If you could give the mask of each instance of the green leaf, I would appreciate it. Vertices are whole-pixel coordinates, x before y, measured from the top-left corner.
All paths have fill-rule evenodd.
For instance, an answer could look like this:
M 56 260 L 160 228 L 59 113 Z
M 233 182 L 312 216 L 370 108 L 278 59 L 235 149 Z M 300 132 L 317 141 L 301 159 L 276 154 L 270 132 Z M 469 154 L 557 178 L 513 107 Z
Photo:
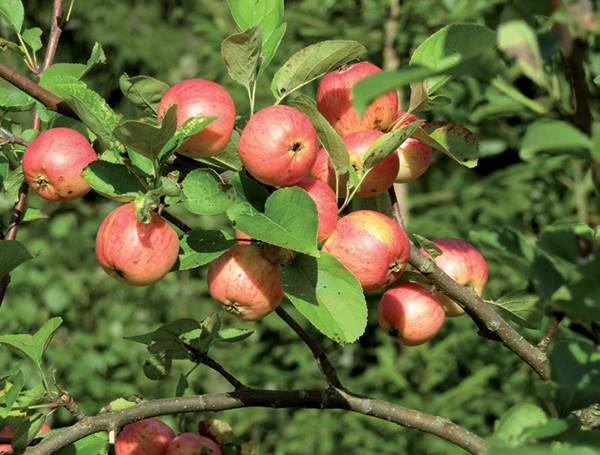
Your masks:
M 119 122 L 117 116 L 107 103 L 100 95 L 86 87 L 82 82 L 73 79 L 60 83 L 54 85 L 54 93 L 62 98 L 73 110 L 87 127 L 106 144 L 110 144 L 114 140 L 113 131 Z
M 185 178 L 183 182 L 184 205 L 190 212 L 201 215 L 214 215 L 225 212 L 236 200 L 235 191 L 231 186 L 224 184 L 217 173 L 209 169 L 196 169 L 189 173 Z
M 457 124 L 441 122 L 431 122 L 424 129 L 418 128 L 414 134 L 415 138 L 437 150 L 442 152 L 460 164 L 467 167 L 471 168 L 477 165 L 479 153 L 479 147 L 477 137 L 466 128 Z
M 189 384 L 185 375 L 184 374 L 180 374 L 176 387 L 175 397 L 179 397 L 183 396 L 185 392 L 188 388 Z
M 235 228 L 240 230 L 255 239 L 291 250 L 315 256 L 319 255 L 316 239 L 318 220 L 316 209 L 313 201 L 304 190 L 296 187 L 278 189 L 269 196 L 265 204 L 265 212 L 261 213 L 249 203 L 245 201 L 240 202 L 232 206 L 227 213 Z
M 55 331 L 62 323 L 62 318 L 56 317 L 47 321 L 33 336 L 28 334 L 4 335 L 0 335 L 0 344 L 4 344 L 10 347 L 20 354 L 32 360 L 37 367 L 41 370 L 42 357 Z
M 135 105 L 150 115 L 156 115 L 159 103 L 165 92 L 169 89 L 169 85 L 161 81 L 149 76 L 140 75 L 131 77 L 124 73 L 119 79 L 119 86 L 123 94 Z
M 169 352 L 162 351 L 157 353 L 151 353 L 150 355 L 144 364 L 143 369 L 145 376 L 152 380 L 160 380 L 166 377 L 170 372 L 172 364 L 172 358 Z
M 38 51 L 38 50 L 42 48 L 42 44 L 41 40 L 42 30 L 38 27 L 34 27 L 24 30 L 22 33 L 22 38 L 25 43 L 31 48 L 34 53 Z
M 594 147 L 593 143 L 589 137 L 570 124 L 562 121 L 545 119 L 534 123 L 528 127 L 522 142 L 520 153 L 521 158 L 526 161 L 531 160 L 538 152 L 563 153 L 573 156 L 580 150 L 592 151 Z
M 240 135 L 236 130 L 233 130 L 232 135 L 229 142 L 223 151 L 218 154 L 218 155 L 206 158 L 199 159 L 199 161 L 215 166 L 224 170 L 240 171 L 243 167 L 242 163 L 239 156 L 238 146 Z
M 251 85 L 256 79 L 261 53 L 261 39 L 260 32 L 255 26 L 241 33 L 230 35 L 221 43 L 221 54 L 224 60 L 229 74 L 233 80 L 249 89 Z
M 495 49 L 496 41 L 496 36 L 495 32 L 483 26 L 475 24 L 451 24 L 442 28 L 422 42 L 414 51 L 410 60 L 410 65 L 421 65 L 433 70 L 444 70 L 451 66 L 467 63 L 472 59 L 491 49 Z M 446 75 L 441 75 L 428 79 L 426 90 L 428 95 L 433 94 L 449 81 L 452 76 Z
M 395 129 L 379 137 L 371 144 L 363 157 L 362 164 L 363 172 L 366 172 L 372 168 L 392 153 L 396 151 L 399 146 L 415 132 L 421 121 L 419 120 Z
M 4 276 L 26 261 L 32 259 L 33 257 L 25 247 L 23 244 L 16 240 L 0 240 L 0 277 Z
M 99 64 L 106 64 L 107 59 L 101 44 L 99 42 L 95 42 L 90 55 L 86 63 L 86 70 L 82 76 L 86 74 L 95 66 Z
M 179 257 L 179 270 L 184 270 L 193 269 L 211 262 L 222 254 L 228 249 L 235 244 L 235 239 L 230 235 L 220 231 L 209 231 L 193 230 L 181 238 L 180 243 L 181 253 Z
M 442 250 L 434 243 L 430 240 L 425 237 L 419 235 L 414 233 L 410 236 L 413 241 L 418 248 L 422 248 L 432 257 L 430 258 L 435 258 L 441 254 L 442 254 Z
M 17 400 L 25 384 L 25 379 L 22 370 L 19 369 L 15 374 L 11 375 L 9 379 L 11 386 L 4 396 L 1 397 L 3 403 L 5 407 L 10 409 Z
M 21 0 L 3 0 L 0 3 L 0 14 L 11 26 L 18 34 L 21 31 L 24 19 L 24 9 Z
M 92 188 L 96 192 L 108 198 L 122 202 L 129 202 L 142 195 L 145 191 L 144 187 L 134 174 L 124 165 L 112 163 L 107 161 L 97 160 L 87 165 L 82 174 L 83 178 Z
M 13 111 L 22 111 L 29 110 L 33 105 L 35 101 L 33 98 L 26 93 L 9 84 L 4 85 L 0 83 L 0 105 L 5 109 Z
M 174 134 L 161 149 L 158 155 L 158 159 L 161 164 L 163 162 L 173 153 L 186 141 L 192 136 L 200 132 L 209 124 L 219 117 L 203 117 L 199 116 L 187 119 L 184 124 L 177 128 Z M 175 104 L 169 110 L 177 108 Z M 163 117 L 163 124 L 165 120 Z
M 54 91 L 54 85 L 64 83 L 67 77 L 75 80 L 79 80 L 86 70 L 86 66 L 82 64 L 62 63 L 55 63 L 46 69 L 42 74 L 40 81 L 40 86 L 52 92 Z
M 225 328 L 217 331 L 217 341 L 229 343 L 238 342 L 248 338 L 254 333 L 254 330 L 249 329 L 229 328 Z
M 366 48 L 358 42 L 349 40 L 329 40 L 313 44 L 298 51 L 287 60 L 274 75 L 271 86 L 272 92 L 278 101 L 303 86 L 346 63 L 356 59 L 366 53 Z
M 286 296 L 301 314 L 308 319 L 310 323 L 325 335 L 338 343 L 351 343 L 358 339 L 365 331 L 367 319 L 367 308 L 365 298 L 360 284 L 353 274 L 349 271 L 332 255 L 322 252 L 317 259 L 304 255 L 300 255 L 290 264 L 286 265 L 281 274 L 281 284 Z
M 249 177 L 246 173 L 242 171 L 234 175 L 230 179 L 230 183 L 235 189 L 237 196 L 241 199 L 249 203 L 258 211 L 264 211 L 265 203 L 269 195 L 269 194 L 265 187 L 260 184 L 255 180 Z
M 539 329 L 543 318 L 543 312 L 539 305 L 540 301 L 539 296 L 521 293 L 512 293 L 501 298 L 495 301 L 485 301 L 488 303 L 500 309 L 502 314 L 508 317 L 521 326 L 533 329 Z
M 331 125 L 317 109 L 315 102 L 309 97 L 304 95 L 300 95 L 290 100 L 290 104 L 307 116 L 315 128 L 317 132 L 319 140 L 327 152 L 333 163 L 337 175 L 343 175 L 347 173 L 350 165 L 349 156 L 345 144 L 342 139 Z
M 543 410 L 537 406 L 529 403 L 515 405 L 504 414 L 494 425 L 494 433 L 492 437 L 493 441 L 502 443 L 510 447 L 516 447 L 526 442 L 524 431 L 530 427 L 534 427 L 545 424 L 548 420 L 548 418 Z
M 554 342 L 549 357 L 551 368 L 551 379 L 553 383 L 555 392 L 555 402 L 560 413 L 564 415 L 571 411 L 584 408 L 591 404 L 596 403 L 600 394 L 600 377 L 598 373 L 600 366 L 600 351 L 592 343 L 575 340 L 564 339 Z
M 108 455 L 108 432 L 98 432 L 81 439 L 70 445 L 56 452 L 55 455 Z
M 511 20 L 501 24 L 498 28 L 498 47 L 508 56 L 516 59 L 519 66 L 525 75 L 542 87 L 547 87 L 547 82 L 543 67 L 543 63 L 537 38 L 532 28 L 524 20 Z
M 282 23 L 273 30 L 270 34 L 266 35 L 263 32 L 263 60 L 260 65 L 259 74 L 263 74 L 271 62 L 278 49 L 287 29 L 287 23 Z

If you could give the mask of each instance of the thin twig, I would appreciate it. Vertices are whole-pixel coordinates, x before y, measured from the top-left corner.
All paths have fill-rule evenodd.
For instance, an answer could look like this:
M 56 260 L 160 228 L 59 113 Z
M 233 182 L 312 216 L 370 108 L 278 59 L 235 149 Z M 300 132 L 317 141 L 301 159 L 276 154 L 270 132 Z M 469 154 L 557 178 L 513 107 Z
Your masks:
M 333 367 L 324 351 L 320 347 L 316 340 L 311 337 L 281 306 L 278 306 L 276 310 L 277 315 L 289 326 L 293 329 L 296 333 L 310 349 L 329 385 L 340 389 L 344 389 L 343 385 L 338 377 L 334 367 Z
M 549 346 L 553 336 L 564 316 L 562 315 L 557 315 L 548 328 L 543 338 L 538 344 L 538 348 L 543 352 L 547 352 Z
M 192 361 L 203 364 L 207 366 L 221 375 L 225 379 L 237 390 L 242 389 L 247 387 L 232 374 L 226 370 L 223 366 L 213 359 L 206 353 L 188 344 L 185 344 L 186 349 L 191 352 L 193 356 Z

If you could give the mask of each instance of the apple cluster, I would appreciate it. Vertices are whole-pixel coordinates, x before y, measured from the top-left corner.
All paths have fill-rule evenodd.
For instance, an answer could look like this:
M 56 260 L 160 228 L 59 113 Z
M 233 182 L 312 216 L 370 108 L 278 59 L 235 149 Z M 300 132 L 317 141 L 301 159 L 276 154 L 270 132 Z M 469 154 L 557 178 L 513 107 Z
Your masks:
M 0 431 L 0 438 L 7 439 L 13 439 L 15 434 L 13 427 L 9 425 L 5 425 Z M 0 454 L 13 454 L 13 447 L 11 443 L 0 443 Z M 37 435 L 51 431 L 51 427 L 47 423 L 43 423 Z M 29 419 L 26 415 L 25 420 Z
M 321 250 L 335 256 L 356 278 L 365 291 L 381 290 L 395 282 L 406 268 L 410 250 L 409 240 L 402 226 L 385 214 L 370 210 L 356 210 L 339 218 L 338 197 L 347 199 L 350 193 L 346 174 L 338 176 L 326 148 L 320 148 L 316 130 L 308 117 L 295 107 L 274 105 L 262 109 L 251 116 L 240 136 L 238 151 L 245 170 L 257 181 L 269 187 L 298 187 L 306 191 L 315 204 L 318 216 L 317 240 Z M 348 152 L 350 164 L 360 183 L 350 196 L 360 198 L 383 194 L 395 183 L 410 182 L 423 174 L 431 163 L 431 147 L 411 137 L 371 169 L 363 169 L 363 160 L 370 146 L 387 131 L 421 120 L 413 114 L 398 110 L 398 95 L 392 91 L 374 100 L 361 118 L 352 105 L 352 88 L 359 80 L 382 70 L 368 62 L 359 62 L 330 72 L 320 80 L 316 97 L 316 108 L 342 138 Z M 101 222 L 96 239 L 96 255 L 101 266 L 109 275 L 126 284 L 145 286 L 160 280 L 177 262 L 180 240 L 173 228 L 155 211 L 146 222 L 137 220 L 135 202 L 118 206 Z M 238 231 L 240 241 L 208 266 L 208 288 L 211 296 L 229 311 L 244 320 L 258 320 L 273 311 L 284 297 L 280 282 L 280 273 L 291 252 L 255 241 Z M 67 128 L 53 128 L 42 133 L 28 146 L 23 159 L 23 172 L 28 185 L 42 197 L 49 200 L 67 200 L 82 196 L 91 188 L 82 177 L 83 168 L 98 158 L 88 140 L 78 132 Z M 235 106 L 229 93 L 216 82 L 198 79 L 180 81 L 164 93 L 157 110 L 158 121 L 175 104 L 178 127 L 195 116 L 216 117 L 214 121 L 184 142 L 176 152 L 194 158 L 207 158 L 221 153 L 230 141 L 235 124 Z M 406 345 L 422 344 L 438 332 L 446 315 L 453 316 L 465 313 L 461 306 L 430 286 L 402 282 L 384 292 L 379 309 L 380 324 L 385 331 Z M 471 286 L 480 296 L 487 279 L 487 266 L 478 251 L 466 242 L 456 239 L 439 239 L 434 242 L 443 253 L 434 259 L 438 266 L 461 284 Z
M 118 435 L 115 445 L 115 455 L 193 455 L 197 454 L 216 455 L 221 455 L 221 450 L 216 441 L 207 436 L 195 433 L 187 432 L 178 435 L 166 424 L 155 418 L 148 418 L 124 426 Z

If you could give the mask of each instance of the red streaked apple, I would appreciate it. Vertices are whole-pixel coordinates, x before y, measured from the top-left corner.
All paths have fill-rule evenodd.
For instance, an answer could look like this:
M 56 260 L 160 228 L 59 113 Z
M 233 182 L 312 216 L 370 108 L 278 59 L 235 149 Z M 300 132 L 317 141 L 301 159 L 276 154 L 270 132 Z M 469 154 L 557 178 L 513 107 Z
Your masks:
M 253 115 L 242 132 L 238 146 L 240 158 L 247 171 L 259 181 L 265 184 L 280 187 L 294 185 L 304 178 L 310 171 L 315 161 L 318 149 L 317 136 L 315 129 L 308 118 L 297 109 L 282 105 L 275 105 L 260 110 Z
M 384 331 L 402 344 L 409 346 L 415 346 L 426 342 L 435 336 L 441 328 L 445 318 L 445 314 L 441 304 L 434 295 L 421 285 L 413 283 L 402 283 L 387 290 L 381 298 L 378 309 L 379 324 Z
M 26 183 L 42 198 L 53 201 L 74 199 L 82 196 L 89 191 L 90 187 L 81 175 L 85 167 L 91 162 L 97 160 L 97 155 L 88 140 L 79 132 L 69 128 L 52 128 L 41 133 L 30 143 L 26 150 L 22 161 L 23 173 Z
M 397 150 L 399 161 L 399 169 L 395 181 L 397 183 L 407 183 L 415 180 L 427 171 L 432 161 L 432 151 L 431 147 L 414 138 L 407 138 L 400 146 Z M 422 119 L 414 115 L 401 111 L 397 113 L 395 120 L 399 119 L 404 116 L 405 119 L 395 127 L 399 127 Z M 421 126 L 426 124 L 422 121 Z
M 152 216 L 151 222 L 147 224 L 137 221 L 136 216 L 136 209 L 134 203 L 129 203 L 121 206 L 112 211 L 103 221 L 100 226 L 96 238 L 96 255 L 101 266 L 109 275 L 126 284 L 142 286 L 151 284 L 159 280 L 172 269 L 178 258 L 179 246 L 178 236 L 173 229 L 163 218 L 156 214 Z
M 146 419 L 131 423 L 123 427 L 118 436 L 115 445 L 115 449 L 116 455 L 164 455 L 172 439 L 175 438 L 175 433 L 170 427 L 161 421 L 155 418 Z
M 439 238 L 431 241 L 443 252 L 433 259 L 437 266 L 459 284 L 471 287 L 480 296 L 482 296 L 485 284 L 487 283 L 489 270 L 485 260 L 479 251 L 473 246 L 465 240 L 452 238 Z M 464 309 L 457 303 L 443 293 L 439 292 L 437 296 L 444 308 L 448 316 L 459 316 L 464 314 Z M 428 254 L 423 250 L 421 251 Z
M 210 438 L 193 433 L 182 433 L 171 441 L 166 451 L 166 455 L 221 455 L 222 453 L 218 445 Z
M 367 108 L 365 115 L 361 118 L 353 106 L 352 89 L 356 83 L 366 77 L 381 71 L 380 67 L 368 62 L 361 62 L 342 67 L 325 75 L 321 80 L 318 87 L 316 99 L 318 110 L 338 132 L 341 135 L 346 135 L 351 133 L 368 129 L 385 130 L 391 125 L 398 107 L 398 99 L 395 91 L 391 91 L 374 100 Z
M 244 320 L 258 320 L 270 313 L 278 306 L 283 297 L 279 279 L 282 265 L 270 261 L 265 257 L 260 246 L 252 244 L 236 244 L 209 265 L 207 278 L 209 293 L 213 298 L 224 306 L 226 310 Z
M 201 131 L 191 137 L 181 145 L 177 152 L 192 157 L 207 157 L 215 155 L 222 151 L 229 142 L 235 123 L 235 106 L 232 98 L 226 89 L 213 81 L 198 79 L 189 79 L 177 83 L 164 93 L 158 108 L 157 117 L 160 122 L 168 109 L 173 105 L 177 105 L 177 127 L 181 126 L 190 118 L 199 116 L 210 117 L 218 117 Z
M 307 177 L 298 183 L 297 186 L 305 190 L 315 203 L 318 215 L 318 228 L 317 241 L 321 242 L 328 238 L 334 231 L 337 223 L 337 216 L 338 212 L 337 201 L 334 191 L 325 183 L 312 177 Z
M 351 213 L 339 219 L 334 233 L 324 242 L 323 250 L 333 255 L 353 273 L 365 290 L 374 290 L 392 283 L 404 270 L 409 257 L 410 247 L 408 237 L 400 225 L 384 214 L 369 210 L 360 210 Z

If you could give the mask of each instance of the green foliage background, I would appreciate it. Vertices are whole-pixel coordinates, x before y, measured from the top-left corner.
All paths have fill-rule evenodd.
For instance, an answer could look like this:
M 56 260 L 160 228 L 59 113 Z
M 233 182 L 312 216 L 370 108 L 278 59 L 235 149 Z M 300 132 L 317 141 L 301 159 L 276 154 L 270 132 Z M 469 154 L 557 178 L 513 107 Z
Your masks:
M 57 381 L 70 391 L 86 412 L 95 413 L 112 399 L 137 395 L 150 399 L 174 394 L 179 371 L 186 372 L 190 365 L 180 361 L 168 380 L 152 382 L 143 375 L 145 348 L 122 337 L 147 332 L 168 321 L 184 317 L 201 318 L 217 310 L 229 326 L 252 327 L 256 333 L 246 341 L 210 351 L 244 382 L 257 387 L 318 387 L 324 385 L 308 349 L 273 315 L 258 323 L 242 323 L 224 314 L 207 296 L 204 270 L 171 274 L 155 286 L 138 289 L 119 284 L 101 270 L 94 257 L 94 238 L 98 225 L 114 204 L 91 194 L 76 203 L 50 204 L 31 197 L 32 204 L 53 217 L 26 224 L 18 236 L 37 257 L 12 274 L 12 283 L 0 311 L 0 333 L 32 332 L 51 316 L 60 315 L 65 321 L 47 353 L 47 364 L 56 371 Z M 525 129 L 537 116 L 494 89 L 469 77 L 450 84 L 445 92 L 453 102 L 435 113 L 437 119 L 461 122 L 480 137 L 482 158 L 476 170 L 464 169 L 439 154 L 427 175 L 409 186 L 409 230 L 427 237 L 454 236 L 468 237 L 471 230 L 509 227 L 533 236 L 550 223 L 584 221 L 597 224 L 599 211 L 589 176 L 576 161 L 565 155 L 522 162 L 518 154 Z M 449 418 L 483 436 L 491 434 L 495 420 L 514 404 L 534 401 L 532 373 L 516 356 L 495 343 L 482 341 L 468 318 L 448 320 L 441 334 L 424 346 L 404 349 L 376 329 L 376 297 L 372 295 L 367 333 L 356 343 L 342 348 L 323 339 L 343 380 L 354 390 Z M 76 2 L 71 21 L 62 36 L 56 62 L 86 61 L 95 40 L 103 44 L 109 62 L 86 78 L 90 86 L 104 95 L 117 110 L 128 115 L 139 115 L 123 102 L 116 81 L 121 74 L 147 74 L 170 83 L 189 77 L 212 79 L 226 86 L 234 97 L 241 117 L 248 117 L 245 91 L 229 79 L 219 53 L 220 42 L 235 28 L 224 0 L 170 0 L 160 1 L 88 0 Z M 231 422 L 238 434 L 253 442 L 263 454 L 411 453 L 418 454 L 461 453 L 437 438 L 344 412 L 296 411 L 253 409 L 225 412 L 220 417 Z M 329 38 L 357 39 L 369 49 L 369 60 L 382 66 L 383 33 L 389 2 L 384 0 L 302 0 L 285 2 L 288 32 L 269 70 L 273 71 L 293 52 L 310 43 Z M 401 2 L 395 49 L 402 65 L 407 62 L 411 51 L 430 34 L 447 23 L 476 22 L 495 29 L 504 14 L 543 12 L 545 2 L 514 2 L 506 0 L 421 0 Z M 485 297 L 496 298 L 527 285 L 509 262 L 490 260 L 490 283 Z M 201 367 L 189 376 L 194 393 L 225 391 L 230 389 L 220 378 Z M 52 2 L 27 0 L 27 24 L 46 28 Z M 533 98 L 537 89 L 527 80 L 519 80 L 513 68 L 506 64 L 505 75 Z M 272 103 L 265 77 L 258 88 L 257 107 Z M 1 348 L 0 371 L 16 366 L 18 358 Z M 208 227 L 224 223 L 222 218 L 189 218 L 190 225 Z M 600 73 L 598 42 L 589 59 L 595 75 Z M 52 425 L 58 427 L 70 424 L 70 416 L 59 410 Z M 188 416 L 175 424 L 192 429 L 200 416 Z M 533 340 L 541 339 L 541 332 L 524 331 Z M 549 39 L 542 51 L 550 51 L 557 44 Z M 592 91 L 593 103 L 600 95 L 597 88 Z M 28 375 L 32 384 L 36 382 L 35 370 Z M 9 206 L 4 200 L 0 205 L 4 214 Z

